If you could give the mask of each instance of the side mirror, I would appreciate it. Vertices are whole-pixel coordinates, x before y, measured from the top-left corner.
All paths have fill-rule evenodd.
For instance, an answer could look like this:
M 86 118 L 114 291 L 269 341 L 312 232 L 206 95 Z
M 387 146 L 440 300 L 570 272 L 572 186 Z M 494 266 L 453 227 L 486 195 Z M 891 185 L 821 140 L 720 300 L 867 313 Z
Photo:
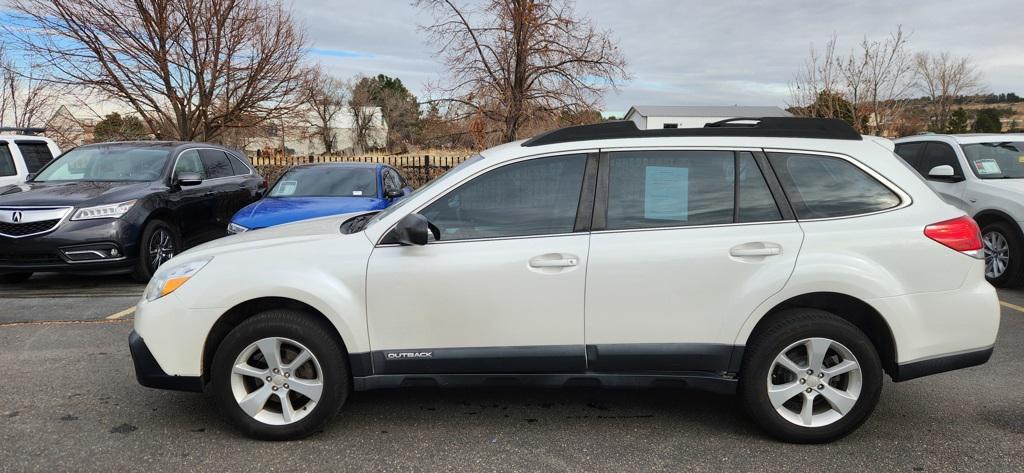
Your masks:
M 440 240 L 440 233 L 438 228 L 432 224 L 422 215 L 413 213 L 407 215 L 400 220 L 392 231 L 391 234 L 392 239 L 402 245 L 409 246 L 411 245 L 420 246 L 426 245 L 428 241 L 428 232 L 433 233 L 435 240 Z
M 402 197 L 405 195 L 403 190 L 401 189 L 391 189 L 385 191 L 385 197 L 392 199 Z
M 180 172 L 176 174 L 175 179 L 176 184 L 184 187 L 187 186 L 195 186 L 201 184 L 203 180 L 200 174 L 193 172 Z
M 955 182 L 963 181 L 963 178 L 956 175 L 955 171 L 951 165 L 940 165 L 934 167 L 929 171 L 928 176 L 929 178 L 937 180 Z

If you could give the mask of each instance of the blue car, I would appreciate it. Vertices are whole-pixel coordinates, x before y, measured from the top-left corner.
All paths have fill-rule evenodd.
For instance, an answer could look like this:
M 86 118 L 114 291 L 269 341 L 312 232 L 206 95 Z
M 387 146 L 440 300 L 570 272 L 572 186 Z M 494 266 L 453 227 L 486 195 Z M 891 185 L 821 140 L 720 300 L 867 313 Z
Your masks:
M 288 170 L 277 182 L 264 198 L 243 208 L 234 215 L 228 227 L 228 233 L 238 233 L 307 219 L 353 212 L 381 210 L 413 191 L 404 178 L 395 168 L 379 163 L 327 163 L 325 164 L 301 165 Z

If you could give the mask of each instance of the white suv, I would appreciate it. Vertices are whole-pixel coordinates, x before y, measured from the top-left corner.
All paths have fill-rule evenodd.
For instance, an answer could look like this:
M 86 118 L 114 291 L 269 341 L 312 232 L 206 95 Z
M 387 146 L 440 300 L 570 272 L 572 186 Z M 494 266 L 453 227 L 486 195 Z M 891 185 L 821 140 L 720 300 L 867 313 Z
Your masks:
M 891 152 L 891 141 L 862 137 L 840 121 L 767 117 L 758 121 L 720 123 L 703 129 L 639 130 L 629 121 L 564 129 L 484 151 L 383 212 L 322 218 L 228 237 L 185 252 L 160 268 L 138 306 L 130 345 L 139 382 L 145 386 L 211 392 L 228 418 L 250 437 L 294 439 L 315 431 L 335 416 L 351 391 L 391 387 L 488 385 L 677 386 L 740 394 L 754 421 L 778 438 L 798 442 L 823 442 L 848 434 L 867 418 L 879 399 L 884 372 L 897 381 L 984 363 L 989 359 L 999 324 L 999 305 L 993 288 L 985 281 L 979 230 L 971 218 L 943 201 Z
M 38 171 L 56 156 L 60 155 L 60 150 L 54 141 L 44 137 L 32 135 L 8 135 L 0 134 L 0 187 L 8 185 L 24 183 L 28 176 Z
M 1001 287 L 1018 287 L 1024 285 L 1024 233 L 1021 229 L 1024 222 L 1024 134 L 986 134 L 946 135 L 926 134 L 897 139 L 895 151 L 927 180 L 930 186 L 948 202 L 970 214 L 982 228 L 986 265 L 986 276 L 992 284 Z

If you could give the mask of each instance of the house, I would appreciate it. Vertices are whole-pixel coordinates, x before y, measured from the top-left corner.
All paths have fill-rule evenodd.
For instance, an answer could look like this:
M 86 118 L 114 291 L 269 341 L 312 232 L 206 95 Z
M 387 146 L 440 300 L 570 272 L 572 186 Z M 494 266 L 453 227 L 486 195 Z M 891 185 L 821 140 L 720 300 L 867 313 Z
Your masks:
M 283 147 L 286 153 L 299 156 L 324 154 L 325 150 L 323 139 L 318 132 L 318 127 L 311 124 L 316 120 L 291 120 L 284 124 L 271 122 L 263 126 L 261 136 L 252 137 L 243 148 L 248 154 L 255 154 L 259 151 L 279 152 Z M 337 112 L 331 121 L 330 131 L 333 142 L 333 153 L 361 153 L 366 151 L 357 144 L 357 120 L 354 113 L 348 109 Z M 388 126 L 380 107 L 362 107 L 360 114 L 366 136 L 366 149 L 385 148 L 388 144 Z
M 793 115 L 779 107 L 771 106 L 651 106 L 640 105 L 632 106 L 623 119 L 634 121 L 639 129 L 680 128 L 700 128 L 706 124 L 730 118 L 747 117 L 789 117 Z
M 62 150 L 67 150 L 93 141 L 95 127 L 97 120 L 93 118 L 76 117 L 66 105 L 62 105 L 58 109 L 45 124 L 45 136 L 55 141 Z

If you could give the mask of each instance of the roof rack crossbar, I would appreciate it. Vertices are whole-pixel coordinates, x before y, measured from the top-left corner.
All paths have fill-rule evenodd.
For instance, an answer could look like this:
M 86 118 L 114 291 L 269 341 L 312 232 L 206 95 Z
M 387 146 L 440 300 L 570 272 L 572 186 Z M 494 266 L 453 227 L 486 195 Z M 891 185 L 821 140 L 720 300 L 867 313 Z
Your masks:
M 862 136 L 847 123 L 837 119 L 780 117 L 738 117 L 707 124 L 704 128 L 684 128 L 639 130 L 633 121 L 612 121 L 589 125 L 576 126 L 563 128 L 538 135 L 524 142 L 522 146 L 528 147 L 579 141 L 636 138 L 685 137 L 760 137 L 805 138 L 847 140 L 861 140 Z

